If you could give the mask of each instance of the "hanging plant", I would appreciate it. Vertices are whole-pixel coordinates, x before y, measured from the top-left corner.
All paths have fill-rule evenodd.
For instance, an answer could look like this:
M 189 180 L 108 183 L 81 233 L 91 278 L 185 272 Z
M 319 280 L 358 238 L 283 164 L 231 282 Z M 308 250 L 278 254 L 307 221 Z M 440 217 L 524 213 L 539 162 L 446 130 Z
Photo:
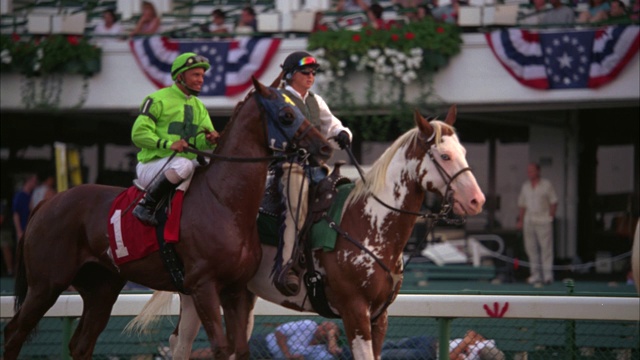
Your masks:
M 335 101 L 331 105 L 352 113 L 359 107 L 347 93 L 344 84 L 348 83 L 352 74 L 365 72 L 371 74 L 364 90 L 366 104 L 360 105 L 370 110 L 378 108 L 383 115 L 376 115 L 367 121 L 374 120 L 381 124 L 392 119 L 410 119 L 414 107 L 425 107 L 429 96 L 434 95 L 431 88 L 433 74 L 447 65 L 450 58 L 459 53 L 462 41 L 460 31 L 457 26 L 428 19 L 423 21 L 394 26 L 387 30 L 379 30 L 366 26 L 359 30 L 322 30 L 311 34 L 308 43 L 308 50 L 314 54 L 321 66 L 317 79 L 318 84 L 328 98 Z M 389 124 L 363 134 L 367 140 L 385 140 Z M 414 99 L 410 98 L 405 88 L 411 84 L 418 84 L 420 91 Z M 411 121 L 393 125 L 399 133 L 413 125 Z

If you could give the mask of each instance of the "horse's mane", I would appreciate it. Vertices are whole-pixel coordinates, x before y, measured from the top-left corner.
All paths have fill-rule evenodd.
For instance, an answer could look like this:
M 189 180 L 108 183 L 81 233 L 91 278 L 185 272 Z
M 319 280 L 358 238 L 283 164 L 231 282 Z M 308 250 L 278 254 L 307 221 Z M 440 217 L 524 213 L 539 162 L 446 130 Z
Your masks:
M 402 147 L 407 144 L 414 146 L 417 141 L 420 141 L 419 136 L 421 133 L 419 129 L 415 127 L 399 137 L 374 163 L 368 172 L 364 175 L 364 179 L 358 179 L 353 190 L 347 200 L 347 205 L 354 203 L 371 193 L 376 193 L 384 187 L 386 172 L 391 161 L 396 152 Z M 442 141 L 442 135 L 443 129 L 448 129 L 455 132 L 453 127 L 439 120 L 433 120 L 429 122 L 435 131 L 435 144 L 438 147 Z

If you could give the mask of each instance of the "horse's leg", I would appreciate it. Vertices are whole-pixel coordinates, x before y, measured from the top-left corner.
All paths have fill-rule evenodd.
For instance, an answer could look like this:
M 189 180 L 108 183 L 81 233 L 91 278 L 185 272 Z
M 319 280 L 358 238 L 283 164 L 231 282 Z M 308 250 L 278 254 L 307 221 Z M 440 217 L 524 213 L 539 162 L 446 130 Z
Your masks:
M 229 359 L 230 351 L 224 332 L 222 325 L 222 316 L 220 310 L 221 304 L 216 284 L 209 280 L 198 287 L 191 295 L 200 320 L 207 334 L 213 353 L 215 359 Z
M 199 331 L 201 323 L 192 298 L 188 295 L 180 294 L 180 315 L 177 326 L 169 340 L 172 357 L 175 360 L 188 360 L 192 349 L 192 345 Z
M 5 327 L 4 332 L 4 360 L 11 360 L 17 359 L 22 347 L 28 336 L 48 310 L 54 305 L 57 299 L 66 286 L 51 287 L 49 286 L 45 287 L 34 285 L 29 290 L 20 308 L 14 316 Z
M 354 360 L 374 359 L 374 354 L 372 342 L 371 323 L 370 318 L 366 310 L 368 303 L 350 302 L 343 307 L 347 311 L 339 311 L 342 316 L 346 334 L 352 353 Z
M 383 343 L 387 332 L 388 324 L 388 314 L 386 310 L 372 323 L 372 346 L 374 354 L 376 359 L 380 359 Z
M 83 312 L 78 325 L 72 337 L 69 345 L 70 353 L 73 359 L 91 359 L 93 351 L 99 335 L 105 328 L 110 317 L 111 311 L 113 306 L 116 301 L 121 290 L 127 281 L 118 276 L 94 265 L 87 265 L 78 275 L 73 285 L 78 291 L 83 300 Z
M 253 301 L 255 296 L 248 289 L 244 288 L 239 291 L 233 292 L 228 291 L 221 297 L 229 346 L 234 350 L 234 360 L 243 359 L 249 359 L 249 352 L 248 339 L 249 335 L 248 331 L 249 313 L 252 312 L 254 302 Z

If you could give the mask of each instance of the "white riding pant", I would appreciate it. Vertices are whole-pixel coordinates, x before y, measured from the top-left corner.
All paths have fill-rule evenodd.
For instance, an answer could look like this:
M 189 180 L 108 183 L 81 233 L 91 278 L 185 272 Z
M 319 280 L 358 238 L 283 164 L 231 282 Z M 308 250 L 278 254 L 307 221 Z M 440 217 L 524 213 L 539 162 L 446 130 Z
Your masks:
M 140 185 L 146 188 L 157 177 L 160 172 L 165 173 L 169 170 L 172 170 L 183 180 L 177 188 L 179 190 L 186 191 L 188 188 L 196 166 L 198 166 L 198 163 L 196 159 L 191 160 L 183 157 L 174 156 L 168 164 L 167 163 L 168 158 L 154 160 L 147 163 L 138 163 L 136 167 L 137 178 Z
M 283 264 L 286 264 L 291 259 L 294 246 L 299 232 L 303 227 L 308 211 L 308 179 L 306 179 L 304 169 L 298 164 L 285 163 L 282 167 L 283 174 L 280 180 L 283 188 L 283 193 L 285 204 L 287 209 L 286 213 L 285 222 L 283 256 Z
M 542 281 L 549 282 L 553 281 L 553 262 L 554 258 L 553 231 L 553 222 L 539 223 L 534 223 L 529 221 L 525 221 L 523 231 L 525 250 L 529 259 L 530 265 L 531 281 Z

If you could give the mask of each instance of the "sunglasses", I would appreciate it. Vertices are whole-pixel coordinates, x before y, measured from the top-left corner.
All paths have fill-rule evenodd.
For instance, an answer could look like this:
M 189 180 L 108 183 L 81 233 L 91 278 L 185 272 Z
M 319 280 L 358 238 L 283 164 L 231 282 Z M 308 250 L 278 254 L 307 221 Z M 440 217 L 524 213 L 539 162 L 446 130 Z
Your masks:
M 209 61 L 207 57 L 199 55 L 195 56 L 192 56 L 187 59 L 184 64 L 176 69 L 172 72 L 172 76 L 180 72 L 183 68 L 191 66 L 198 63 L 204 63 L 209 64 Z
M 310 75 L 314 75 L 315 76 L 317 72 L 316 70 L 302 70 L 298 72 L 306 76 Z

